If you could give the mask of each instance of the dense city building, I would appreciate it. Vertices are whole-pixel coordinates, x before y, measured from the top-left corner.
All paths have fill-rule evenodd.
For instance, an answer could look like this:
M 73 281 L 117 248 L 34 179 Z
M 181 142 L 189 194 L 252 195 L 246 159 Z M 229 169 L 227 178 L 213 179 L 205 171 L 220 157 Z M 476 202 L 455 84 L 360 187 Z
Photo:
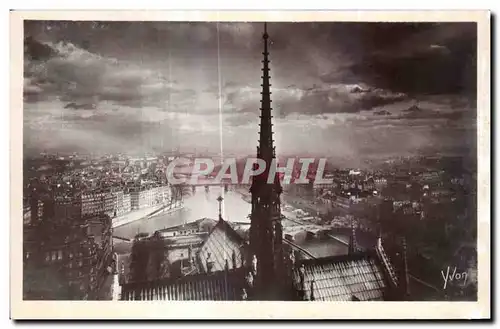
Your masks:
M 169 199 L 171 195 L 169 186 L 164 185 L 162 186 L 139 186 L 131 188 L 130 193 L 130 202 L 132 210 L 142 209 L 154 206 L 165 202 Z
M 132 210 L 131 205 L 131 194 L 126 192 L 122 190 L 121 191 L 117 191 L 113 192 L 113 193 L 115 200 L 115 206 L 116 216 L 121 216 L 128 213 Z
M 45 200 L 41 217 L 24 226 L 24 299 L 95 299 L 108 275 L 112 264 L 112 249 L 111 218 L 106 215 L 101 215 L 81 217 L 68 213 L 66 217 L 62 217 L 60 212 L 53 210 L 59 208 L 55 201 Z M 69 208 L 65 206 L 61 208 L 66 210 Z
M 115 208 L 114 197 L 110 190 L 98 189 L 97 190 L 93 190 L 81 193 L 82 216 L 93 216 L 105 213 L 109 216 L 114 216 Z

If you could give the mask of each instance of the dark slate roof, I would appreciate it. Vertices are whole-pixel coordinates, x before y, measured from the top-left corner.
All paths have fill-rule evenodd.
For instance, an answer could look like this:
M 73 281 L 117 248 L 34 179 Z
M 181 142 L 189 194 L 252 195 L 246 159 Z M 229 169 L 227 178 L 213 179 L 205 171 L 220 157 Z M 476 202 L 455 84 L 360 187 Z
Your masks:
M 373 301 L 391 299 L 394 292 L 390 290 L 397 287 L 397 282 L 393 268 L 379 240 L 377 249 L 348 255 L 302 260 L 300 267 L 292 270 L 292 278 L 296 292 L 298 292 L 299 299 L 331 301 Z M 233 269 L 229 260 L 228 270 L 218 271 L 209 274 L 204 273 L 185 276 L 177 279 L 166 279 L 149 282 L 143 282 L 127 283 L 122 286 L 122 300 L 241 300 L 242 289 L 245 285 L 244 281 L 245 267 L 239 267 Z M 213 236 L 216 242 L 220 242 L 230 236 L 234 238 L 233 233 L 224 234 L 229 227 L 222 220 L 212 232 L 222 233 L 217 237 Z M 225 247 L 221 245 L 219 249 L 223 251 Z M 283 296 L 284 301 L 289 297 Z
M 210 259 L 213 263 L 212 271 L 221 271 L 225 269 L 227 261 L 227 266 L 233 269 L 233 256 L 236 263 L 236 268 L 240 268 L 242 265 L 242 251 L 241 247 L 244 242 L 240 235 L 224 220 L 219 220 L 215 227 L 213 228 L 208 237 L 200 248 L 198 255 L 203 271 L 207 273 L 207 259 L 210 254 Z
M 371 301 L 384 300 L 384 295 L 387 290 L 387 282 L 385 278 L 385 272 L 376 255 L 372 253 L 359 253 L 359 254 L 336 257 L 332 257 L 317 259 L 312 259 L 303 261 L 304 280 L 303 285 L 300 282 L 300 267 L 294 270 L 293 276 L 299 290 L 303 287 L 306 299 L 311 299 L 311 283 L 312 281 L 314 300 L 333 301 L 350 301 L 354 300 L 367 301 Z
M 243 274 L 239 271 L 222 271 L 216 272 L 209 275 L 206 274 L 186 276 L 176 280 L 165 280 L 142 283 L 130 283 L 122 286 L 121 299 L 124 300 L 176 300 L 185 301 L 189 300 L 204 301 L 231 300 L 239 300 L 241 293 L 241 283 L 240 279 Z

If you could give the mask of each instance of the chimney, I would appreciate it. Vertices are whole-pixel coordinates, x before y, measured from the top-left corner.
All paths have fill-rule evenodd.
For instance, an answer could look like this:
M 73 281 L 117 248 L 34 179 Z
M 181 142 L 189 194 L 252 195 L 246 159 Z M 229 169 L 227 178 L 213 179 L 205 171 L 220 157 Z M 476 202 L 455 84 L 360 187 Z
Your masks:
M 292 270 L 295 266 L 296 261 L 295 256 L 295 251 L 292 249 L 290 249 L 289 260 L 290 258 L 290 263 Z
M 211 258 L 211 254 L 209 253 L 208 253 L 206 261 L 207 271 L 207 273 L 211 273 L 213 268 L 213 264 L 214 264 Z
M 314 291 L 314 285 L 315 281 L 313 279 L 310 283 L 310 300 L 313 301 L 315 300 Z
M 305 276 L 305 268 L 304 264 L 301 264 L 300 268 L 299 266 L 299 276 L 302 290 L 306 289 L 304 288 L 306 287 L 302 284 L 304 284 Z
M 255 277 L 257 274 L 257 267 L 258 261 L 256 255 L 253 255 L 252 260 L 251 269 L 252 267 L 252 273 Z
M 244 268 L 245 268 L 245 259 L 246 251 L 244 246 L 243 243 L 240 247 L 241 266 Z
M 381 223 L 380 208 L 377 213 L 377 246 L 380 246 L 382 243 L 382 227 Z
M 407 251 L 406 238 L 403 238 L 402 244 L 401 265 L 400 275 L 399 279 L 401 290 L 402 299 L 406 301 L 409 296 L 409 275 L 408 270 L 407 255 Z
M 242 288 L 241 295 L 241 300 L 247 300 L 248 298 L 247 292 L 245 288 Z
M 353 217 L 350 218 L 351 226 L 351 233 L 349 241 L 348 252 L 349 255 L 351 255 L 357 252 L 357 247 L 356 234 Z
M 306 299 L 305 292 L 305 269 L 304 264 L 301 264 L 301 265 L 298 270 L 299 276 L 299 298 L 300 300 L 304 300 Z
M 254 282 L 254 278 L 251 272 L 248 272 L 246 276 L 245 275 L 245 280 L 247 285 L 250 289 L 253 288 Z
M 236 253 L 234 249 L 233 248 L 232 255 L 232 263 L 233 269 L 236 269 L 237 267 Z

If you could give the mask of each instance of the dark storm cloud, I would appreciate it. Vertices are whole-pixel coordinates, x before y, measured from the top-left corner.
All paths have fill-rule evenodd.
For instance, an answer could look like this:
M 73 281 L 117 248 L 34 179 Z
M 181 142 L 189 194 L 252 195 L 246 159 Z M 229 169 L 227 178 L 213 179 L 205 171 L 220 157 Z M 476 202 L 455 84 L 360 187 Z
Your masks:
M 273 66 L 275 76 L 287 75 L 287 71 L 299 70 L 297 66 L 299 56 L 309 60 L 307 67 L 314 67 L 323 84 L 303 85 L 300 80 L 293 83 L 288 89 L 300 90 L 300 98 L 282 97 L 279 90 L 274 93 L 274 104 L 282 108 L 281 114 L 300 112 L 313 114 L 320 113 L 357 112 L 401 101 L 406 97 L 411 98 L 432 94 L 463 94 L 474 99 L 476 84 L 476 23 L 304 23 L 295 23 L 275 24 L 270 23 L 269 28 L 272 32 L 272 58 L 276 59 Z M 328 86 L 341 84 L 354 85 L 362 83 L 369 85 L 371 90 L 360 91 L 360 97 L 353 97 L 352 92 Z M 228 101 L 241 98 L 240 92 L 228 93 Z M 386 95 L 380 96 L 381 89 Z M 239 109 L 251 108 L 243 106 Z
M 474 105 L 469 102 L 465 97 L 460 98 L 450 95 L 441 95 L 437 96 L 430 96 L 426 98 L 421 98 L 421 103 L 411 100 L 403 101 L 399 103 L 395 103 L 387 107 L 380 107 L 372 112 L 374 116 L 369 116 L 370 120 L 364 122 L 367 124 L 378 125 L 382 124 L 399 125 L 410 127 L 422 125 L 426 125 L 435 127 L 443 125 L 449 126 L 456 125 L 460 126 L 473 124 L 476 119 L 476 113 Z
M 438 94 L 463 93 L 475 95 L 476 83 L 476 51 L 477 46 L 476 23 L 451 23 L 402 25 L 393 23 L 389 24 L 372 24 L 371 29 L 367 26 L 363 33 L 366 39 L 371 38 L 371 50 L 367 51 L 360 61 L 354 64 L 350 68 L 354 74 L 369 83 L 380 87 L 412 94 Z
M 87 110 L 91 109 L 95 109 L 96 108 L 95 104 L 77 104 L 73 102 L 64 106 L 65 109 L 76 109 L 74 110 L 82 109 Z
M 146 58 L 149 56 L 148 52 L 154 53 L 159 50 L 167 57 L 169 51 L 174 53 L 181 52 L 187 56 L 190 51 L 192 56 L 200 55 L 192 51 L 213 53 L 217 48 L 217 32 L 219 31 L 219 42 L 223 50 L 234 50 L 235 46 L 245 49 L 252 45 L 260 44 L 259 39 L 251 41 L 251 34 L 255 33 L 253 24 L 245 23 L 188 22 L 119 22 L 57 21 L 25 21 L 25 36 L 36 39 L 50 38 L 63 42 L 69 42 L 80 48 L 99 54 L 103 52 L 113 52 L 118 58 L 126 57 L 131 50 Z M 240 36 L 246 36 L 243 40 Z
M 445 113 L 425 108 L 427 109 L 422 109 L 411 111 L 406 111 L 401 115 L 396 118 L 401 119 L 439 119 L 458 120 L 466 118 L 472 118 L 471 111 L 463 111 L 445 112 Z
M 366 88 L 359 85 L 329 84 L 314 85 L 312 87 L 306 88 L 300 88 L 294 85 L 290 85 L 285 88 L 273 89 L 272 93 L 273 99 L 273 107 L 280 117 L 285 117 L 290 114 L 295 113 L 306 113 L 312 115 L 327 113 L 355 113 L 368 110 L 372 110 L 376 107 L 390 104 L 407 99 L 406 95 L 376 88 Z M 234 109 L 235 112 L 256 112 L 259 106 L 260 88 L 240 88 L 226 87 L 224 95 L 225 100 L 224 105 L 226 110 Z
M 29 37 L 26 39 L 24 72 L 24 98 L 26 102 L 36 102 L 53 96 L 69 104 L 66 108 L 75 109 L 84 104 L 96 108 L 99 101 L 110 101 L 120 105 L 135 107 L 164 104 L 165 95 L 172 94 L 174 98 L 183 98 L 192 96 L 193 92 L 188 89 L 179 89 L 174 80 L 168 81 L 160 74 L 126 62 L 122 62 L 90 52 L 71 43 L 64 42 L 52 43 L 43 43 Z
M 24 41 L 24 52 L 27 57 L 32 60 L 46 60 L 56 55 L 56 52 L 51 47 L 39 42 L 31 36 L 27 36 Z
M 471 92 L 475 87 L 475 24 L 459 23 L 434 24 L 430 23 L 409 24 L 405 23 L 269 23 L 272 74 L 282 80 L 290 82 L 302 91 L 302 98 L 282 98 L 285 113 L 303 110 L 315 113 L 356 112 L 401 100 L 401 96 L 391 97 L 382 97 L 377 93 L 365 92 L 362 97 L 355 98 L 334 88 L 328 88 L 328 84 L 354 84 L 365 83 L 376 88 L 398 93 L 417 94 L 429 94 Z M 182 57 L 198 56 L 197 62 L 215 56 L 218 30 L 222 66 L 238 57 L 250 59 L 260 57 L 262 23 L 238 23 L 168 22 L 26 22 L 30 57 L 47 60 L 57 55 L 57 50 L 36 41 L 31 35 L 42 37 L 49 34 L 64 42 L 69 42 L 97 57 L 105 49 L 112 49 L 117 57 L 123 56 L 127 46 L 140 55 L 141 60 L 158 50 L 166 55 L 171 51 Z M 111 88 L 102 85 L 102 75 L 109 65 L 86 65 L 74 61 L 57 63 L 57 67 L 49 66 L 51 70 L 47 75 L 60 80 L 56 89 L 63 89 L 64 96 L 69 102 L 94 96 L 132 106 L 139 106 L 145 102 L 152 105 L 160 95 L 142 94 L 140 87 L 143 82 L 139 76 L 126 77 L 119 82 L 116 78 Z M 232 99 L 240 97 L 240 91 L 223 88 L 229 105 L 236 103 L 239 111 L 255 107 L 239 104 Z M 238 75 L 235 83 L 241 88 L 247 85 L 244 76 Z M 317 86 L 307 79 L 308 74 L 326 85 Z M 234 73 L 225 68 L 224 73 L 226 78 Z M 241 69 L 258 71 L 258 66 L 250 67 Z M 215 98 L 218 91 L 213 90 Z

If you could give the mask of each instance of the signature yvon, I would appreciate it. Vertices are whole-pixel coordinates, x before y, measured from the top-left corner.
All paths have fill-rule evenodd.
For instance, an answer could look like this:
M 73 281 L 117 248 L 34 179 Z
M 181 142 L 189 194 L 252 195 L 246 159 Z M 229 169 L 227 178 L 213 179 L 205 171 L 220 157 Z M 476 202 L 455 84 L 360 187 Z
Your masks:
M 453 272 L 450 272 L 450 266 L 448 266 L 446 272 L 446 276 L 444 271 L 442 269 L 441 274 L 442 276 L 444 281 L 443 286 L 443 290 L 446 289 L 448 282 L 452 283 L 454 280 L 458 281 L 463 280 L 463 286 L 465 286 L 467 281 L 468 276 L 467 272 L 465 272 L 457 273 L 457 267 L 453 268 Z

